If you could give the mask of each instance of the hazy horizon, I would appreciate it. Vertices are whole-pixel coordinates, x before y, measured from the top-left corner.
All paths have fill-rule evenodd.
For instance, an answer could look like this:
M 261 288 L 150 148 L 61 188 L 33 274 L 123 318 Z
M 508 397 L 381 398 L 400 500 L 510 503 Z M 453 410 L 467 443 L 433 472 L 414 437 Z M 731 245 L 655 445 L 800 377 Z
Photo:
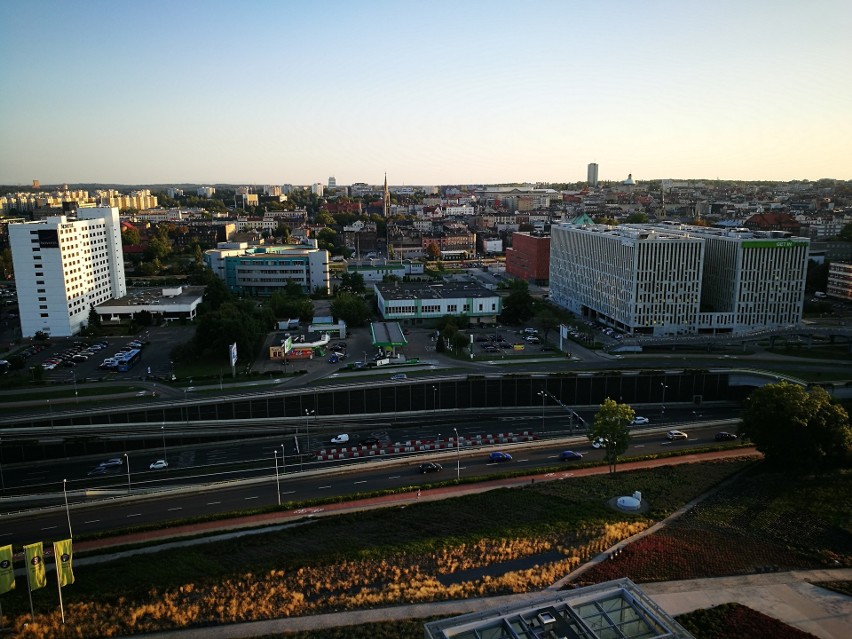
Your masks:
M 845 0 L 690 3 L 676 2 L 491 2 L 321 1 L 310 3 L 251 0 L 237 4 L 224 1 L 136 2 L 87 0 L 73 2 L 8 2 L 4 7 L 4 37 L 0 42 L 0 77 L 6 98 L 0 104 L 0 183 L 23 186 L 38 178 L 43 184 L 325 184 L 331 175 L 341 184 L 388 182 L 395 185 L 483 184 L 584 181 L 588 162 L 597 162 L 602 181 L 668 179 L 691 180 L 784 181 L 852 178 L 852 89 L 847 68 L 852 56 L 852 4 Z

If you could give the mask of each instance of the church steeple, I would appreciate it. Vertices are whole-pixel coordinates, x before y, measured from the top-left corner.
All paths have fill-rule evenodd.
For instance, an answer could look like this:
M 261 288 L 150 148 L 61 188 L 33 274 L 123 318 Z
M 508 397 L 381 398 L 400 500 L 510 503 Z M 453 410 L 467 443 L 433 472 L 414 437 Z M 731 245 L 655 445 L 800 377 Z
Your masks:
M 384 181 L 383 198 L 383 213 L 385 218 L 389 218 L 390 208 L 390 196 L 388 187 L 387 176 L 385 171 Z

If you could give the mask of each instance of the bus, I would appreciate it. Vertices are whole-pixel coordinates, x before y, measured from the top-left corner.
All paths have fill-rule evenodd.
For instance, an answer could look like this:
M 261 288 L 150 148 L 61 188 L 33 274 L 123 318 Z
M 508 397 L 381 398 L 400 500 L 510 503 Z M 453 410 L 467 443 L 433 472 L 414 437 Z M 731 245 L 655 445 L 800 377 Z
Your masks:
M 117 372 L 128 372 L 134 365 L 140 361 L 141 357 L 141 350 L 135 349 L 125 353 L 118 361 L 117 366 Z

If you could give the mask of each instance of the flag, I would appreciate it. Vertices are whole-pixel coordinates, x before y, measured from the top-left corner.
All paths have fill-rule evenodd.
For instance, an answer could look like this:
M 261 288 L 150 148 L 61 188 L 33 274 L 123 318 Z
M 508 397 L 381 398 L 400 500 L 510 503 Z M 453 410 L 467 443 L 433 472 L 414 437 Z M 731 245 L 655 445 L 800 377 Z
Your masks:
M 11 545 L 0 547 L 0 594 L 7 592 L 15 588 L 15 580 L 13 564 L 13 553 Z
M 61 588 L 74 583 L 74 577 L 72 567 L 72 540 L 68 539 L 62 541 L 54 542 L 54 554 L 56 565 L 57 577 Z
M 30 590 L 38 589 L 46 586 L 46 580 L 43 556 L 43 546 L 41 541 L 36 543 L 24 546 L 28 579 Z

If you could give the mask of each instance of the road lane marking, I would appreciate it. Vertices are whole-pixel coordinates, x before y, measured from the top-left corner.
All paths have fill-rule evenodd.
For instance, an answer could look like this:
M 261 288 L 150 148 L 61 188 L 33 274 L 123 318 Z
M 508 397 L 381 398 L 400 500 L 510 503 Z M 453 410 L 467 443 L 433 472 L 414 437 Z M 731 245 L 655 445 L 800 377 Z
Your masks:
M 91 520 L 89 521 L 85 521 L 84 524 L 91 524 L 98 523 L 101 521 L 99 520 Z
M 251 500 L 256 499 L 259 497 L 257 496 L 250 496 L 243 498 L 246 500 Z
M 175 511 L 182 510 L 182 507 L 172 507 L 167 510 L 169 511 Z
M 280 494 L 285 495 L 295 494 L 296 491 L 284 491 Z
M 398 475 L 396 476 L 390 476 L 389 479 L 397 479 L 401 477 Z
M 221 501 L 216 501 L 212 502 L 208 502 L 207 505 L 216 505 L 221 504 Z
M 331 485 L 328 485 L 324 486 L 318 486 L 317 489 L 327 489 L 331 488 Z
M 41 530 L 45 531 L 57 528 L 59 526 L 54 525 L 53 526 L 43 527 Z
M 358 484 L 367 483 L 367 480 L 362 480 L 358 481 L 355 481 L 354 484 Z
M 132 514 L 128 514 L 126 517 L 128 518 L 133 517 L 137 517 L 142 516 L 142 513 L 136 513 Z

